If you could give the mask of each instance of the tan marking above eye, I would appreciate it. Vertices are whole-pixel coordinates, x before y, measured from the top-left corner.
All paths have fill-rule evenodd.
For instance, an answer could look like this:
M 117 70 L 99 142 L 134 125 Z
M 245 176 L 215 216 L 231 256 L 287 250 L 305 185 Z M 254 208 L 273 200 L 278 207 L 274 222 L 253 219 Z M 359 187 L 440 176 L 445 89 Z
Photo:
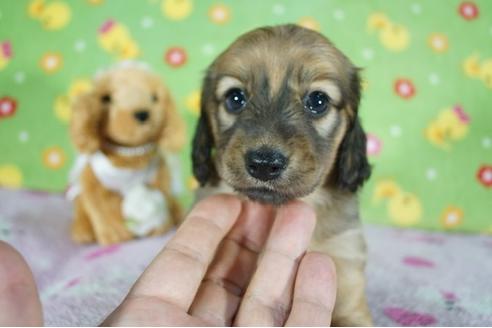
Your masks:
M 224 76 L 218 81 L 216 91 L 216 98 L 222 101 L 225 95 L 230 89 L 234 88 L 238 88 L 243 89 L 244 87 L 241 81 L 236 78 L 229 76 Z M 232 114 L 227 112 L 224 107 L 223 103 L 219 104 L 218 120 L 219 126 L 221 130 L 227 129 L 233 125 L 236 120 L 236 116 Z
M 340 89 L 334 81 L 330 80 L 321 80 L 313 82 L 310 86 L 309 91 L 310 92 L 317 91 L 321 91 L 327 94 L 332 100 L 332 104 L 337 105 L 341 102 L 341 93 Z
M 244 87 L 243 83 L 239 80 L 236 78 L 229 76 L 224 76 L 218 81 L 216 91 L 216 95 L 217 99 L 222 99 L 227 91 L 233 88 L 238 88 L 243 89 Z

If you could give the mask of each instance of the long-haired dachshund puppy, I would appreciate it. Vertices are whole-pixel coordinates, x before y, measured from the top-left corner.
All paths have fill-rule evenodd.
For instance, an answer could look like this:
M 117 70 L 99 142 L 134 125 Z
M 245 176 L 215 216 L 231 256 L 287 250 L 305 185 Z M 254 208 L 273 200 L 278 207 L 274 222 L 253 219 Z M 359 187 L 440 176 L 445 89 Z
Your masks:
M 70 131 L 72 139 L 80 154 L 72 173 L 72 185 L 67 195 L 74 200 L 75 213 L 72 228 L 72 237 L 75 241 L 83 243 L 96 241 L 101 244 L 109 244 L 121 242 L 135 237 L 165 232 L 180 220 L 181 210 L 178 202 L 171 192 L 171 176 L 165 161 L 159 150 L 178 150 L 184 142 L 184 123 L 178 114 L 169 91 L 158 77 L 143 65 L 137 63 L 125 62 L 99 75 L 95 80 L 92 90 L 80 96 L 73 105 Z
M 317 224 L 310 249 L 330 254 L 336 264 L 338 281 L 337 301 L 333 315 L 334 325 L 372 325 L 371 318 L 365 296 L 365 274 L 366 248 L 360 223 L 356 192 L 370 175 L 370 167 L 366 155 L 366 137 L 358 118 L 360 94 L 360 81 L 358 70 L 343 53 L 321 34 L 295 25 L 284 25 L 256 29 L 240 37 L 211 64 L 204 80 L 201 101 L 201 113 L 194 138 L 192 155 L 194 175 L 201 185 L 197 195 L 201 198 L 212 193 L 234 191 L 260 202 L 278 205 L 299 198 L 310 204 L 317 212 Z

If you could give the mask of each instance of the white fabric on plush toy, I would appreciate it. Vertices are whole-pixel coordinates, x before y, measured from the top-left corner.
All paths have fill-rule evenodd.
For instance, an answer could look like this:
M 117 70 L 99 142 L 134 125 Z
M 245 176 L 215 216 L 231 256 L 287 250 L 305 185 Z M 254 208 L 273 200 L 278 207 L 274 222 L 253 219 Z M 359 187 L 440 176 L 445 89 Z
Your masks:
M 144 236 L 153 230 L 163 225 L 167 220 L 167 204 L 163 194 L 159 190 L 150 188 L 143 184 L 137 184 L 125 194 L 122 205 L 123 215 L 125 218 L 127 228 L 137 236 Z
M 70 173 L 70 186 L 66 194 L 68 199 L 73 200 L 81 193 L 80 175 L 88 163 L 90 165 L 94 173 L 103 186 L 122 195 L 123 199 L 122 204 L 122 212 L 128 229 L 138 236 L 143 236 L 152 230 L 166 223 L 169 218 L 165 199 L 160 190 L 147 187 L 156 176 L 159 164 L 159 159 L 157 156 L 150 162 L 148 166 L 140 169 L 127 169 L 114 166 L 107 156 L 100 151 L 90 155 L 82 154 L 78 156 L 75 164 Z

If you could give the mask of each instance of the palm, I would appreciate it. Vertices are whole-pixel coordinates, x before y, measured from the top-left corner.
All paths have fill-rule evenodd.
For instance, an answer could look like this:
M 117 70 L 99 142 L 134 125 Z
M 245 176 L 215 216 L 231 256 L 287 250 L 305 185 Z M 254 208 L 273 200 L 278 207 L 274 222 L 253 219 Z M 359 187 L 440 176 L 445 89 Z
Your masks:
M 197 205 L 176 235 L 156 258 L 132 289 L 126 299 L 104 323 L 108 325 L 175 325 L 266 325 L 275 326 L 287 324 L 329 325 L 335 296 L 333 264 L 322 254 L 304 254 L 313 230 L 315 221 L 314 214 L 305 205 L 294 203 L 279 209 L 277 213 L 271 208 L 248 202 L 241 204 L 237 199 L 227 196 L 216 196 Z

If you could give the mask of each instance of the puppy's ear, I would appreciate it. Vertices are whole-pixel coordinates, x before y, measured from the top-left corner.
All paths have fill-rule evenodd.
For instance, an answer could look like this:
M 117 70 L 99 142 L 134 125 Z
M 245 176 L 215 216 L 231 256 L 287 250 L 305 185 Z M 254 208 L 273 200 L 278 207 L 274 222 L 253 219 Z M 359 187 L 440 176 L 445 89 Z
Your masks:
M 103 113 L 99 103 L 100 99 L 96 99 L 95 92 L 90 91 L 77 97 L 73 103 L 70 124 L 70 135 L 75 145 L 79 152 L 88 154 L 96 152 L 101 146 L 100 128 L 101 120 Z
M 368 162 L 366 151 L 366 137 L 358 118 L 357 118 L 347 132 L 339 149 L 338 157 L 336 165 L 337 173 L 337 184 L 340 188 L 354 192 L 368 179 L 371 173 L 371 168 Z
M 214 141 L 207 110 L 206 108 L 207 104 L 213 96 L 212 85 L 212 80 L 209 74 L 205 79 L 203 85 L 203 89 L 201 97 L 201 112 L 195 131 L 192 144 L 192 158 L 193 172 L 195 177 L 202 187 L 208 182 L 215 183 L 218 179 L 217 171 L 213 162 L 212 154 L 214 146 Z
M 162 133 L 160 139 L 160 144 L 163 148 L 172 152 L 177 152 L 184 146 L 186 137 L 186 127 L 185 123 L 178 113 L 173 99 L 168 90 L 164 90 L 164 87 L 162 87 L 161 94 L 162 99 L 160 101 L 162 105 L 163 109 L 165 113 L 164 118 L 164 125 Z
M 366 150 L 366 135 L 362 127 L 359 119 L 357 115 L 360 98 L 360 80 L 357 69 L 354 69 L 351 77 L 350 88 L 349 105 L 354 114 L 354 118 L 349 127 L 340 146 L 336 163 L 337 179 L 336 183 L 341 188 L 355 193 L 362 185 L 366 179 L 368 179 L 371 173 L 371 167 L 368 162 Z

